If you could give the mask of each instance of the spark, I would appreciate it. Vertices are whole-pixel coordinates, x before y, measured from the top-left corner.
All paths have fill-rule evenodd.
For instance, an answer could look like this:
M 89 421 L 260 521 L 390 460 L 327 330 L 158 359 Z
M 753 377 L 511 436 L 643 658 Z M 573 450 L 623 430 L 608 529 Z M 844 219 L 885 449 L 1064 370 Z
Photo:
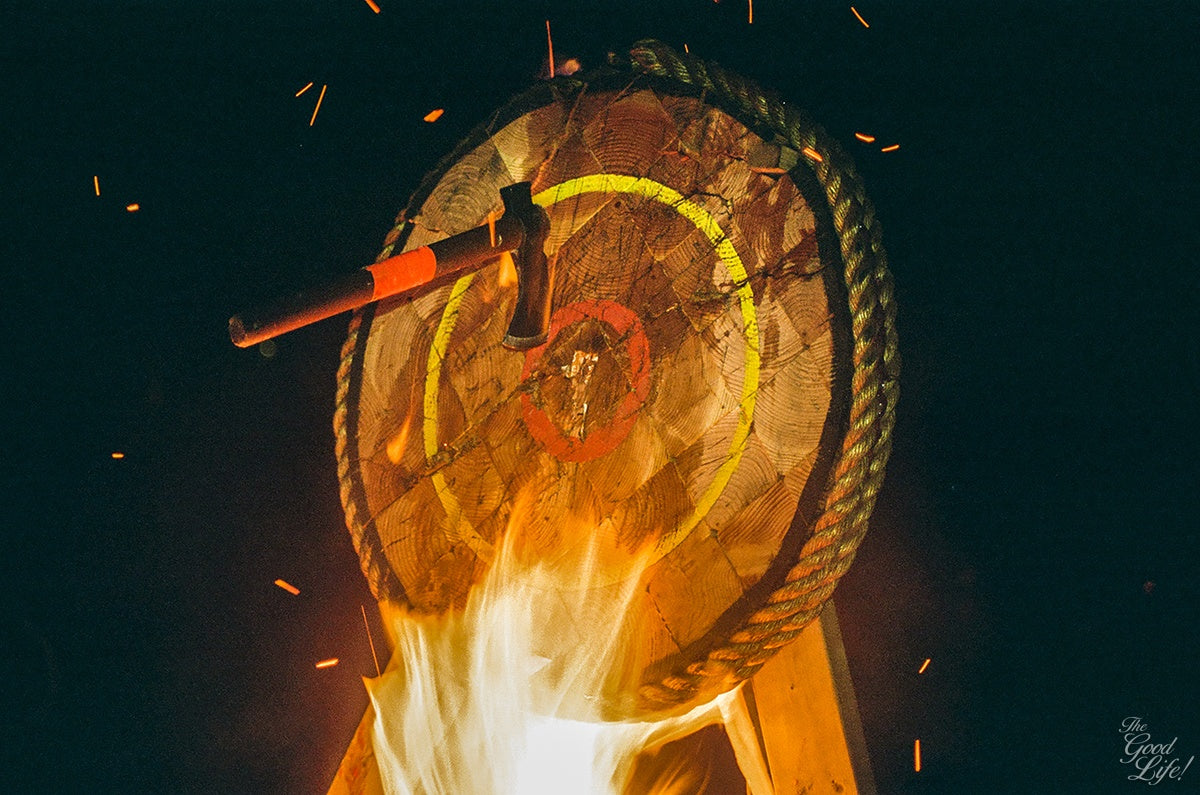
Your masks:
M 753 24 L 753 0 L 748 0 L 748 24 Z
M 125 453 L 117 451 L 111 454 L 111 458 L 115 460 L 120 460 L 125 458 Z
M 379 14 L 381 9 L 374 0 L 364 0 L 368 5 L 374 12 L 374 13 Z
M 360 604 L 364 625 L 366 629 L 373 658 L 377 672 L 377 676 L 381 676 L 381 672 L 373 640 L 364 605 Z
M 857 139 L 866 143 L 871 143 L 876 140 L 875 136 L 862 133 L 856 131 L 855 136 Z
M 861 15 L 855 8 L 856 7 L 850 6 L 851 10 L 864 27 L 869 28 L 870 26 Z
M 881 152 L 889 152 L 898 150 L 901 146 L 898 144 L 895 144 L 888 146 L 881 149 Z
M 690 51 L 687 43 L 683 43 L 685 44 L 683 45 L 685 53 L 690 53 Z
M 924 662 L 918 670 L 918 674 L 923 674 L 928 667 L 931 661 L 930 658 L 926 658 Z
M 319 96 L 310 121 L 310 127 L 313 126 L 327 88 L 327 84 L 323 84 L 323 86 Z
M 823 162 L 823 157 L 814 149 L 810 147 L 804 147 L 802 151 L 808 158 L 817 162 Z
M 548 46 L 549 70 L 549 75 L 552 80 L 555 76 L 555 66 L 551 33 L 550 24 L 549 19 L 545 20 Z
M 318 662 L 314 665 L 318 669 L 324 669 L 336 666 L 339 662 L 339 658 L 330 658 Z
M 140 205 L 137 203 L 132 203 L 127 205 L 125 209 L 129 212 L 136 212 L 140 210 Z
M 293 595 L 299 595 L 301 590 L 282 579 L 276 579 L 273 584 Z
M 95 196 L 101 196 L 100 189 L 98 178 L 98 175 L 94 176 L 94 180 Z
M 488 212 L 487 220 L 489 231 L 489 235 L 490 247 L 495 248 L 496 244 L 495 223 L 496 218 L 495 215 L 495 210 Z
M 423 120 L 428 123 L 436 122 L 444 113 L 444 109 L 440 108 L 432 110 L 423 117 Z
M 300 89 L 294 96 L 299 97 L 313 86 L 313 82 L 309 82 L 309 83 Z
M 920 772 L 922 767 L 921 758 L 921 743 L 920 739 L 914 739 L 914 772 Z

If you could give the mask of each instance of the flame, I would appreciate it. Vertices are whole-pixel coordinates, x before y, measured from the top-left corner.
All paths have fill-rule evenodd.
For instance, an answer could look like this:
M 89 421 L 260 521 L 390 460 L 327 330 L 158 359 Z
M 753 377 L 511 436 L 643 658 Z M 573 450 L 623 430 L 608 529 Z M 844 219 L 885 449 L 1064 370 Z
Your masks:
M 394 464 L 399 464 L 403 457 L 406 447 L 412 421 L 411 413 L 405 420 L 398 431 L 387 441 L 386 448 L 386 454 L 389 460 Z
M 515 263 L 510 252 L 504 252 L 500 257 L 500 266 L 498 278 L 498 283 L 499 287 L 508 287 L 516 285 L 518 281 L 518 276 Z
M 736 690 L 682 715 L 659 722 L 604 722 L 601 704 L 613 695 L 613 683 L 640 672 L 643 660 L 626 648 L 627 628 L 638 620 L 643 575 L 652 550 L 617 551 L 613 535 L 580 519 L 535 552 L 534 537 L 547 541 L 536 521 L 539 500 L 528 496 L 514 500 L 512 521 L 482 582 L 474 586 L 462 611 L 436 616 L 400 612 L 392 618 L 397 651 L 386 673 L 365 681 L 374 709 L 372 743 L 386 793 L 623 793 L 638 754 L 721 720 Z M 656 792 L 676 792 L 685 777 L 675 770 Z

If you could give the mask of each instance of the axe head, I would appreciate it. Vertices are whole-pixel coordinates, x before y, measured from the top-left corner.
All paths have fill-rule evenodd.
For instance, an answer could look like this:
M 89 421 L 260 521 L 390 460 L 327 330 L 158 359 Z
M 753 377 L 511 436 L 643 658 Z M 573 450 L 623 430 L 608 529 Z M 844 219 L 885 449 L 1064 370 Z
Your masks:
M 518 296 L 512 319 L 503 342 L 505 347 L 515 350 L 526 350 L 544 344 L 547 340 L 552 299 L 552 276 L 544 248 L 545 241 L 549 231 L 549 219 L 545 210 L 532 202 L 530 182 L 520 182 L 499 190 L 505 209 L 505 216 L 520 220 L 524 229 L 523 242 L 512 254 L 518 277 Z

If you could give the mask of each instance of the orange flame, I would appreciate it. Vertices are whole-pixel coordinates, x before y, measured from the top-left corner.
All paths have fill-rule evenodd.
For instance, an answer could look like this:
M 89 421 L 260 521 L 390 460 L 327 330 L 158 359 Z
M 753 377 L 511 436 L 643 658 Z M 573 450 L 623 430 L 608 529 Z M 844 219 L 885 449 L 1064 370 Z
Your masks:
M 622 792 L 638 753 L 720 720 L 735 694 L 729 692 L 683 716 L 659 722 L 604 723 L 599 704 L 611 696 L 614 678 L 641 670 L 642 661 L 626 648 L 627 624 L 638 619 L 649 550 L 618 552 L 600 527 L 564 527 L 551 552 L 541 543 L 541 530 L 531 520 L 539 514 L 537 499 L 517 497 L 510 522 L 483 580 L 471 590 L 464 610 L 436 617 L 401 612 L 392 618 L 397 652 L 388 673 L 365 680 L 374 709 L 372 743 L 385 792 L 514 792 L 527 793 Z M 614 579 L 614 565 L 623 579 Z
M 406 448 L 412 421 L 411 413 L 405 420 L 398 431 L 388 440 L 386 447 L 386 453 L 389 460 L 394 464 L 399 464 L 403 457 Z

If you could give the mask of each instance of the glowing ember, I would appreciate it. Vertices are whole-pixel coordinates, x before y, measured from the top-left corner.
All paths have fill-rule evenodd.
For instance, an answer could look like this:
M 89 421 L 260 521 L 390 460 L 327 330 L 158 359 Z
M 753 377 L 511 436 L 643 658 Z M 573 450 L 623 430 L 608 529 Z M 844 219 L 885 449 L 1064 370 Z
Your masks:
M 816 150 L 809 147 L 804 147 L 802 151 L 808 158 L 817 162 L 823 162 L 823 157 Z
M 549 74 L 550 78 L 555 78 L 555 64 L 549 19 L 545 21 L 546 28 L 548 48 Z
M 914 739 L 914 771 L 920 772 L 922 767 L 921 758 L 921 741 L 918 739 Z
M 327 669 L 336 666 L 339 662 L 339 658 L 330 658 L 318 662 L 315 664 L 315 668 L 320 669 Z
M 918 669 L 918 674 L 923 674 L 928 667 L 931 661 L 928 657 L 921 666 L 919 670 Z
M 374 0 L 364 0 L 373 11 L 374 13 L 379 14 L 381 10 L 380 8 Z
M 310 121 L 310 128 L 314 123 L 319 110 L 328 85 L 324 83 L 319 96 Z
M 859 140 L 867 143 L 871 143 L 876 140 L 875 136 L 870 135 L 858 132 L 856 132 L 855 137 Z
M 885 147 L 880 150 L 882 152 L 889 152 L 898 150 L 901 146 L 898 144 L 895 144 Z
M 275 579 L 274 585 L 294 595 L 299 595 L 300 591 L 299 589 L 287 582 L 281 579 Z
M 624 626 L 637 612 L 629 609 L 644 589 L 640 574 L 647 556 L 605 549 L 596 541 L 557 557 L 523 563 L 520 542 L 510 528 L 483 581 L 473 587 L 464 610 L 440 616 L 401 613 L 394 616 L 396 651 L 390 671 L 366 682 L 374 710 L 372 741 L 385 792 L 622 793 L 638 753 L 724 719 L 737 692 L 727 693 L 681 717 L 659 722 L 604 723 L 600 708 L 614 676 L 641 668 L 623 644 Z M 613 558 L 624 558 L 616 565 L 629 576 L 613 585 L 588 588 L 588 583 L 613 582 Z M 602 531 L 581 529 L 572 538 L 601 537 Z
M 431 123 L 435 122 L 444 114 L 444 109 L 439 108 L 430 111 L 423 118 L 424 122 Z
M 296 92 L 295 96 L 298 97 L 305 93 L 305 92 L 311 88 L 314 84 L 313 82 L 309 82 L 309 83 Z
M 860 22 L 864 27 L 869 28 L 870 26 L 861 15 L 855 8 L 856 7 L 851 6 L 851 10 Z
M 100 188 L 98 180 L 98 175 L 94 177 L 94 187 L 96 196 L 100 196 Z
M 126 455 L 122 452 L 114 452 L 110 455 L 112 459 L 117 460 L 124 459 Z
M 127 205 L 125 209 L 129 212 L 136 212 L 140 210 L 140 205 L 137 203 L 132 203 Z

